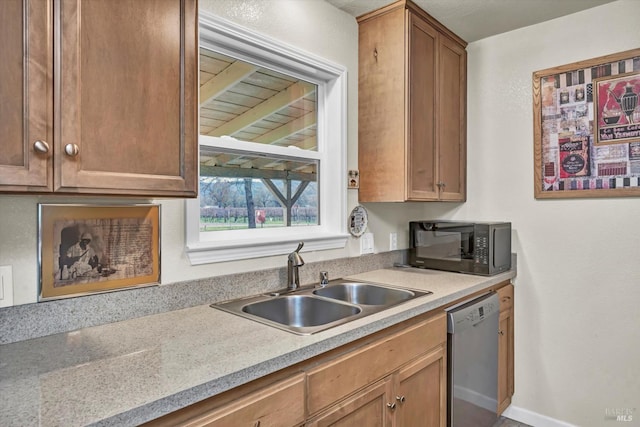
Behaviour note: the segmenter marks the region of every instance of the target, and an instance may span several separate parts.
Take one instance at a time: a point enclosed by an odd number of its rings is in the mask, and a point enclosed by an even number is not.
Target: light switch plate
[[[373,233],[368,232],[370,233],[364,233],[360,238],[360,253],[363,254],[369,254],[374,253],[374,238]]]
[[[397,250],[397,233],[390,233],[389,249],[393,251],[393,250]]]
[[[6,307],[13,306],[13,289],[12,272],[12,268],[9,264],[9,266],[0,266],[0,307]]]

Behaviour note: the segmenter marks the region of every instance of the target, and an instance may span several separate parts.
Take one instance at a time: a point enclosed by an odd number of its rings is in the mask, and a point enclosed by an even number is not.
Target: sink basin
[[[325,288],[316,288],[310,287],[266,295],[259,295],[211,304],[211,307],[300,335],[309,335],[379,312],[388,308],[431,293],[427,291],[412,290],[385,286],[379,284],[358,282],[339,279],[330,282]]]
[[[243,312],[285,325],[292,327],[307,327],[323,325],[329,323],[351,316],[358,314],[362,311],[359,307],[352,305],[344,304],[307,295],[287,295],[245,305],[242,309]]]
[[[385,287],[366,283],[352,282],[350,283],[341,283],[328,287],[315,290],[313,293],[320,296],[348,302],[354,304],[391,306],[413,298],[416,294],[409,290],[400,289]]]

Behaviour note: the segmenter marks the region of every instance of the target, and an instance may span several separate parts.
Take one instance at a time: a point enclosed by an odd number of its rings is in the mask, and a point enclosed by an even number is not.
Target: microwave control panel
[[[488,234],[476,232],[475,238],[474,261],[477,265],[478,264],[488,265],[489,261],[489,257],[488,242],[489,238]]]

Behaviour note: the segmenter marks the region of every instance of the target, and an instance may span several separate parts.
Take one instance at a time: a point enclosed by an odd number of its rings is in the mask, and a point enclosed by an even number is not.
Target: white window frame
[[[320,225],[314,226],[286,227],[208,232],[200,233],[200,198],[186,200],[186,251],[191,264],[196,265],[285,254],[291,252],[299,241],[305,241],[304,251],[312,251],[344,248],[348,237],[346,230],[346,205],[347,93],[347,72],[346,68],[250,30],[206,12],[200,11],[200,46],[267,68],[296,77],[317,85],[318,113],[318,152],[305,151],[302,157],[298,148],[267,146],[264,151],[273,154],[296,158],[317,159],[320,163],[318,188],[319,217]],[[232,149],[251,149],[252,144],[204,136],[199,136],[199,144]]]

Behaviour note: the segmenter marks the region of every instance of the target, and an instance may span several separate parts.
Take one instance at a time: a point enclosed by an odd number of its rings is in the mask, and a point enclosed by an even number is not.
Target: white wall
[[[640,47],[640,0],[621,0],[604,6],[473,43],[468,46],[468,133],[469,197],[463,212],[456,214],[467,217],[508,218],[513,222],[518,263],[516,283],[516,392],[513,405],[581,426],[599,426],[615,424],[604,420],[606,408],[640,408],[640,266],[638,255],[640,240],[640,199],[535,200],[533,196],[533,154],[532,73],[539,70]],[[635,412],[632,425],[640,425],[640,412]]]

